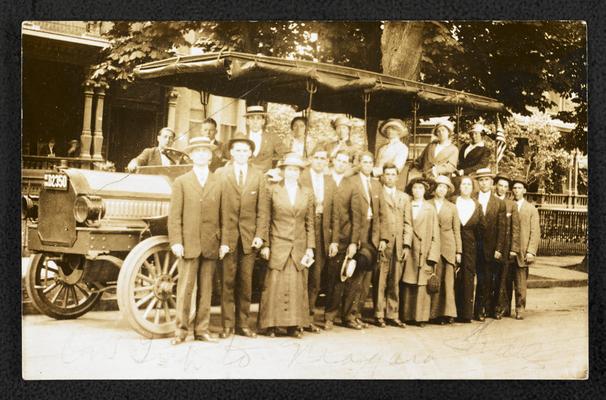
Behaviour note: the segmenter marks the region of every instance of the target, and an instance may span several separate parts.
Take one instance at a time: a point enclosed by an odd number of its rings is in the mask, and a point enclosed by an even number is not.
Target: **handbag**
[[[440,288],[440,280],[435,273],[435,267],[434,270],[429,278],[428,277],[427,284],[427,289],[428,293],[433,294],[438,292]]]

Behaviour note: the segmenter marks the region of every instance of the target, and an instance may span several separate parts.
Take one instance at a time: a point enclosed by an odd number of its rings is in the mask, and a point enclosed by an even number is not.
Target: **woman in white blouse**
[[[471,197],[473,189],[473,180],[468,176],[462,176],[459,185],[460,195],[454,200],[461,226],[460,232],[462,247],[461,263],[457,269],[455,281],[455,296],[458,319],[459,322],[470,323],[473,317],[474,293],[474,280],[476,272],[476,256],[478,236],[478,227],[481,217],[481,207],[477,201]]]

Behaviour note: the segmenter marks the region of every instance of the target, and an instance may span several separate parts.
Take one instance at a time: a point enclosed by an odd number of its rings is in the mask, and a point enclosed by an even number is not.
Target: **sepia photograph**
[[[21,367],[23,380],[172,379],[394,379],[585,380],[589,379],[587,23],[579,20],[443,20],[107,21],[31,20],[21,24]]]

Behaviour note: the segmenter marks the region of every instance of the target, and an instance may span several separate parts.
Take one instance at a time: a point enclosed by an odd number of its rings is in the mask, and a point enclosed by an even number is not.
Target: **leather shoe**
[[[324,330],[328,331],[333,329],[334,325],[333,321],[327,320],[329,321],[325,321],[324,326]]]
[[[222,332],[219,335],[220,338],[224,339],[229,337],[233,335],[234,333],[234,329],[232,328],[224,328]]]
[[[201,341],[210,342],[216,343],[218,341],[208,332],[201,332],[203,333],[194,335],[194,339],[197,341]]]
[[[303,336],[302,331],[296,327],[294,328],[293,329],[292,327],[287,329],[287,334],[292,337],[299,339],[301,339]]]
[[[178,336],[175,337],[170,341],[171,345],[178,345],[184,343],[186,339],[186,337]]]
[[[485,320],[485,316],[483,315],[479,315],[475,317],[476,320],[482,322],[486,321]]]
[[[369,324],[368,324],[361,319],[360,318],[356,318],[356,323],[362,327],[364,329],[369,328]]]
[[[244,336],[250,338],[254,338],[256,337],[256,333],[250,329],[248,328],[238,328],[236,331],[237,334],[241,336]]]
[[[425,322],[417,322],[417,326],[421,328],[425,327],[426,323],[425,325]]]
[[[515,319],[518,320],[522,320],[524,319],[521,312],[516,312]]]
[[[276,328],[272,327],[266,329],[265,334],[267,337],[274,338],[276,337]]]
[[[389,324],[391,326],[402,328],[406,328],[406,324],[398,319],[387,319],[387,324]]]
[[[379,317],[375,319],[375,325],[381,328],[387,327],[386,326],[386,324],[384,318],[381,318]]]
[[[305,331],[315,333],[320,333],[320,331],[321,331],[319,327],[312,323],[310,323],[310,325],[304,328]]]
[[[500,320],[502,319],[502,315],[500,313],[496,313],[498,314],[495,314],[494,319],[496,320]]]
[[[357,321],[347,321],[344,325],[345,327],[356,330],[361,330],[363,329],[362,325],[358,324]]]

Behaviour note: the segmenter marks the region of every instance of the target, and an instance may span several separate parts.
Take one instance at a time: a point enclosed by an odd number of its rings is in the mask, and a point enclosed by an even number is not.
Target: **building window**
[[[202,109],[197,109],[193,108],[190,110],[189,127],[189,131],[190,137],[200,136],[202,131],[202,123],[204,120],[204,113]]]
[[[223,143],[225,143],[229,141],[234,135],[236,131],[237,127],[234,125],[221,123],[219,129],[219,140]]]

